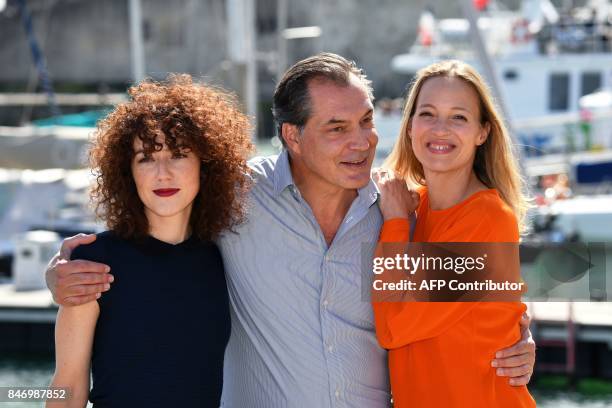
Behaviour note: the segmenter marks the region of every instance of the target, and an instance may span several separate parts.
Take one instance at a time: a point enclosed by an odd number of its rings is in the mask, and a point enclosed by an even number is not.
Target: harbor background
[[[498,43],[511,49],[511,56],[525,62],[551,44],[558,49],[542,59],[551,76],[541,80],[532,75],[534,67],[521,71],[520,65],[498,67],[509,58],[491,51],[482,58],[464,25],[467,20],[465,1],[379,0],[171,0],[0,0],[0,227],[0,386],[46,386],[53,372],[53,322],[57,307],[46,290],[40,288],[44,265],[57,246],[57,237],[100,230],[87,205],[87,188],[91,180],[84,164],[87,139],[97,119],[125,97],[128,85],[145,77],[162,79],[170,72],[184,72],[235,92],[256,125],[254,136],[260,154],[271,154],[279,150],[270,112],[273,89],[280,73],[293,62],[321,51],[332,51],[357,61],[373,82],[376,100],[376,123],[380,136],[377,163],[385,157],[397,136],[401,103],[414,73],[409,56],[435,57],[454,56],[446,51],[434,54],[435,46],[444,44],[442,20],[446,20],[450,41],[467,39],[474,63],[487,77],[486,66],[498,64],[492,76],[502,83],[498,104],[507,106],[516,149],[537,206],[532,212],[532,232],[528,239],[534,242],[608,242],[604,270],[612,271],[612,154],[612,110],[600,103],[612,81],[612,64],[605,64],[612,55],[612,20],[590,20],[582,15],[593,9],[603,16],[612,11],[609,1],[555,0],[550,3],[532,0],[469,1],[478,17],[496,14],[511,21],[509,36]],[[532,307],[534,335],[538,344],[537,373],[530,385],[540,407],[612,407],[612,303],[593,302],[576,304],[543,302]],[[513,93],[503,87],[518,77],[524,100],[537,99],[540,82],[548,84],[541,93],[550,93],[543,114],[525,118],[513,111]],[[537,27],[522,22],[522,13],[530,7],[552,5],[567,22],[546,22]],[[567,77],[558,62],[566,53],[587,67],[584,72],[571,71],[579,78]],[[41,406],[37,404],[0,402],[0,406]],[[547,27],[559,38],[552,42],[543,34]],[[55,231],[56,235],[25,233],[41,229]],[[588,274],[582,273],[574,279],[588,285]],[[485,40],[491,40],[490,28],[481,28]],[[592,74],[601,71],[601,78],[594,80]],[[551,93],[567,84],[568,90]],[[598,98],[584,100],[591,92]],[[599,71],[597,59],[605,59]],[[609,279],[607,297],[612,296]],[[17,276],[15,270],[29,271]]]

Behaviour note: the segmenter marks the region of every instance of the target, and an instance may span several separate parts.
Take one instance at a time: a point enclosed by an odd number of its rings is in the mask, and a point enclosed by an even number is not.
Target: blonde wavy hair
[[[417,99],[424,84],[428,79],[436,77],[449,77],[458,78],[471,85],[478,95],[481,120],[481,124],[490,123],[490,132],[485,142],[477,148],[473,166],[474,171],[479,180],[489,188],[497,189],[502,199],[514,212],[521,232],[525,232],[525,215],[529,206],[524,189],[524,185],[508,131],[493,101],[491,93],[482,77],[470,65],[458,60],[446,60],[429,65],[418,72],[409,92],[403,112],[400,134],[391,153],[382,166],[394,170],[398,175],[415,185],[426,185],[423,168],[414,153],[408,133],[411,121],[415,112]]]

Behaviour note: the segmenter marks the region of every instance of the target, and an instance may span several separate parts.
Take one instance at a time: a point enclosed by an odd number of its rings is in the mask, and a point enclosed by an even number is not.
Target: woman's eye
[[[345,129],[342,127],[335,127],[330,130],[333,132],[341,132]]]
[[[186,158],[187,156],[187,154],[181,153],[174,153],[172,156],[173,159],[179,159]]]
[[[467,118],[465,116],[461,115],[455,115],[453,118],[457,120],[463,121],[467,121]]]
[[[432,116],[431,112],[425,111],[424,112],[420,112],[419,115],[421,117],[428,117]]]
[[[153,161],[152,157],[146,157],[146,156],[141,158],[136,162],[141,163],[151,162]]]

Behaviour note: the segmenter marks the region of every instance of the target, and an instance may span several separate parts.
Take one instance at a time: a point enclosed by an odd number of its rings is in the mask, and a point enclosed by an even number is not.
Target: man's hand
[[[92,243],[96,239],[96,235],[78,234],[63,241],[60,252],[53,257],[49,264],[45,273],[47,285],[57,303],[64,306],[77,306],[95,300],[100,297],[102,292],[110,289],[110,284],[113,280],[113,276],[109,274],[110,267],[104,264],[82,260],[70,260],[71,252],[79,245]]]
[[[492,361],[492,366],[497,368],[497,375],[510,377],[509,381],[510,385],[516,386],[520,386],[528,384],[533,373],[535,361],[535,343],[529,330],[530,318],[525,312],[520,322],[521,330],[521,340],[511,347],[501,350],[496,353],[496,359]]]
[[[380,192],[380,197],[379,206],[382,214],[385,221],[396,218],[409,218],[417,208],[420,200],[419,194],[415,191],[409,190],[405,180],[399,178],[392,170],[375,169],[372,174],[372,178],[376,183]]]

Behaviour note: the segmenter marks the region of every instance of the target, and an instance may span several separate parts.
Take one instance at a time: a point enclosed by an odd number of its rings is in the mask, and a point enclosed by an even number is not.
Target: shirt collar
[[[281,152],[277,158],[276,163],[274,169],[274,191],[275,195],[279,195],[288,187],[294,185],[294,181],[293,180],[289,163],[289,159],[287,150],[283,148]]]
[[[288,187],[295,186],[291,172],[288,153],[286,149],[283,148],[277,159],[274,169],[274,193],[278,196]],[[379,190],[375,182],[371,178],[367,185],[359,189],[358,192],[359,199],[363,200],[367,205],[369,207],[376,203],[380,194]]]
[[[368,207],[370,207],[376,203],[380,195],[380,192],[375,182],[370,178],[370,179],[367,185],[358,190],[358,194],[360,199],[364,200]]]

